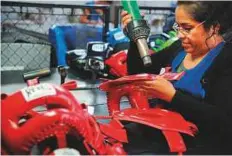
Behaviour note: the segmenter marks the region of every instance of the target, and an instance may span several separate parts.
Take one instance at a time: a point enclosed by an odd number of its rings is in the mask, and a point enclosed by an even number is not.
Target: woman
[[[151,56],[152,62],[152,66],[148,67],[144,67],[135,43],[131,42],[130,48],[128,52],[127,62],[129,74],[145,73],[151,73],[158,74],[161,68],[171,66],[173,72],[178,72],[185,71],[185,75],[178,81],[172,83],[161,77],[157,77],[156,81],[149,81],[139,85],[139,90],[146,90],[156,95],[158,103],[163,103],[165,107],[178,112],[183,115],[185,119],[194,123],[198,126],[199,132],[194,139],[186,140],[189,154],[232,154],[231,147],[232,149],[232,120],[232,99],[232,44],[226,42],[222,35],[229,34],[232,26],[231,18],[232,2],[218,2],[196,1],[178,1],[175,13],[175,18],[176,22],[173,28],[178,31],[179,41],[169,48],[162,51]],[[131,16],[125,11],[121,12],[123,28],[131,21]]]

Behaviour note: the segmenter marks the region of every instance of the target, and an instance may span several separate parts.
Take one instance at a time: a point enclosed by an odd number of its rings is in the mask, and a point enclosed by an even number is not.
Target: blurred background
[[[75,49],[86,49],[87,43],[91,41],[100,41],[107,42],[107,32],[116,28],[120,28],[121,19],[120,18],[120,13],[122,9],[120,1],[105,1],[102,3],[97,3],[97,0],[93,1],[36,1],[2,1],[1,6],[1,77],[4,83],[4,71],[20,71],[22,72],[35,70],[45,68],[55,68],[58,66],[57,61],[57,53],[60,49],[59,44],[65,42],[65,51]],[[140,11],[151,27],[151,35],[158,34],[165,32],[171,29],[171,25],[174,20],[174,12],[176,1],[143,1],[139,0]],[[83,22],[80,18],[85,18],[89,19],[89,16],[94,16],[98,16],[97,23],[92,24]],[[86,10],[91,10],[87,15]],[[99,10],[103,11],[100,13],[96,12]]]

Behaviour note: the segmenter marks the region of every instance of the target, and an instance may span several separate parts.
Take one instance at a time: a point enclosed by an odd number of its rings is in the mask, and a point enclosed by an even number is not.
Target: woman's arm
[[[232,121],[231,123],[232,115],[232,68],[230,63],[232,59],[226,60],[227,64],[224,62],[224,65],[217,69],[213,69],[210,75],[206,77],[208,78],[207,86],[203,85],[205,88],[206,96],[204,100],[200,100],[195,98],[189,94],[186,93],[179,90],[177,90],[172,100],[169,105],[188,119],[189,119],[197,125],[206,125],[210,127],[216,127],[216,129],[224,129],[225,131],[229,130],[232,131]],[[230,53],[230,58],[232,58],[231,55]],[[221,61],[222,62],[225,60],[224,59]],[[231,51],[226,51],[229,52]],[[227,58],[229,57],[224,57]]]
[[[176,110],[180,113],[186,116],[190,116],[195,119],[195,121],[199,120],[201,122],[205,122],[212,121],[213,117],[214,119],[225,118],[227,115],[226,111],[231,110],[232,112],[232,91],[228,90],[228,87],[232,87],[231,81],[229,84],[228,82],[232,80],[232,76],[230,77],[226,77],[221,80],[221,84],[219,87],[215,88],[218,92],[208,96],[210,96],[209,98],[213,98],[211,96],[214,96],[214,100],[218,102],[219,103],[212,102],[211,104],[206,101],[200,100],[196,98],[195,98],[191,95],[186,93],[179,90],[177,90],[171,102],[170,101],[170,106]]]

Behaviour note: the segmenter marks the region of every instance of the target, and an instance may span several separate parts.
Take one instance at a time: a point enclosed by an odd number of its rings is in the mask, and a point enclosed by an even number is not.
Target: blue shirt
[[[207,69],[209,68],[213,61],[220,52],[223,47],[225,43],[226,42],[222,42],[219,44],[213,49],[202,59],[200,63],[195,66],[194,68],[186,70],[184,75],[180,80],[173,82],[174,87],[177,89],[179,89],[190,93],[196,97],[200,98],[204,98],[205,96],[205,91],[203,87],[202,86],[201,81],[202,77]],[[186,53],[185,51],[181,51],[172,62],[172,72],[177,72],[177,70],[179,66],[182,62],[186,55]]]

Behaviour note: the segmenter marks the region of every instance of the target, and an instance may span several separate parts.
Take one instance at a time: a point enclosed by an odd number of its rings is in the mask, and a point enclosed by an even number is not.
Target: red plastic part
[[[112,55],[111,57],[106,60],[105,59],[105,64],[109,66],[110,68],[110,73],[115,76],[119,77],[126,76],[127,74],[127,65],[126,63],[127,55],[125,51],[119,51],[121,52],[117,52],[117,53]]]
[[[128,142],[126,132],[120,121],[130,121],[146,125],[161,130],[167,141],[171,152],[183,153],[186,149],[185,145],[180,133],[184,133],[193,137],[198,128],[195,125],[187,121],[178,113],[158,108],[150,108],[148,102],[146,93],[134,90],[137,81],[155,80],[156,75],[148,74],[138,74],[140,75],[127,76],[114,80],[110,80],[100,85],[100,89],[107,91],[107,103],[110,116],[104,116],[94,117],[89,114],[84,105],[81,105],[67,89],[76,88],[76,82],[73,81],[62,85],[62,87],[49,84],[42,84],[27,87],[11,95],[2,94],[1,115],[2,120],[1,124],[2,128],[2,139],[7,148],[14,154],[29,154],[31,148],[34,145],[46,140],[51,137],[57,137],[58,148],[65,148],[68,144],[65,136],[70,133],[74,137],[81,136],[83,139],[83,144],[86,148],[89,154],[112,155],[126,155],[122,143]],[[120,100],[122,96],[127,96],[132,108],[120,110]],[[179,79],[184,74],[166,73],[160,75],[169,80]],[[48,109],[43,112],[36,112],[32,109],[38,106],[44,106]],[[99,124],[95,119],[111,119],[110,124]],[[49,154],[54,153],[50,147],[46,147],[42,153]],[[25,117],[29,118],[24,124],[19,123],[21,117]]]
[[[73,81],[66,82],[61,85],[63,87],[68,90],[72,90],[77,88],[78,86],[76,81],[72,80]]]
[[[70,92],[62,87],[49,84],[41,84],[38,85],[27,87],[7,97],[2,100],[1,109],[1,115],[2,139],[7,148],[14,154],[29,154],[32,147],[42,141],[46,141],[49,137],[56,137],[57,139],[58,148],[63,148],[67,146],[66,134],[70,134],[74,137],[81,136],[90,154],[94,151],[99,154],[104,155],[106,154],[125,153],[122,147],[120,142],[116,141],[112,142],[112,146],[106,145],[104,140],[106,137],[101,131],[99,125],[93,117],[84,109],[82,107]],[[38,113],[32,110],[34,108],[38,106],[43,106],[47,105],[47,110]],[[19,123],[21,117],[27,117],[30,118],[23,123]],[[43,153],[48,154],[52,152],[48,146]],[[125,136],[121,138],[125,139]],[[122,131],[124,136],[124,132]]]
[[[151,80],[155,81],[155,77],[158,75],[148,74],[136,74],[138,75],[125,76],[121,78],[114,80],[110,80],[101,84],[100,89],[107,92],[107,102],[109,113],[113,119],[121,121],[128,121],[135,122],[159,129],[162,131],[168,143],[171,152],[176,152],[180,154],[186,151],[186,147],[180,133],[184,133],[193,136],[198,131],[197,127],[193,124],[185,120],[180,114],[166,110],[158,108],[149,108],[148,97],[148,93],[139,91],[140,90],[134,90],[138,87],[136,82],[140,81],[141,82]],[[159,76],[162,76],[168,80],[177,80],[181,78],[184,73],[170,73],[167,67],[164,72]],[[128,98],[131,105],[131,108],[126,109],[122,110],[120,108],[120,101],[123,96],[125,96]]]
[[[138,87],[138,85],[133,83],[147,81],[151,80],[155,80],[155,79],[157,75],[153,74],[136,74],[138,75],[126,76],[125,76],[115,80],[110,80],[100,84],[99,88],[102,90],[107,92],[107,103],[110,116],[111,115],[115,112],[121,111],[120,110],[120,101],[123,96],[125,96],[128,98],[132,108],[143,109],[148,109],[149,107],[147,94],[146,92],[136,91],[134,90]],[[164,73],[160,76],[162,76],[168,80],[177,80],[181,78],[184,74],[183,72],[181,73]]]

